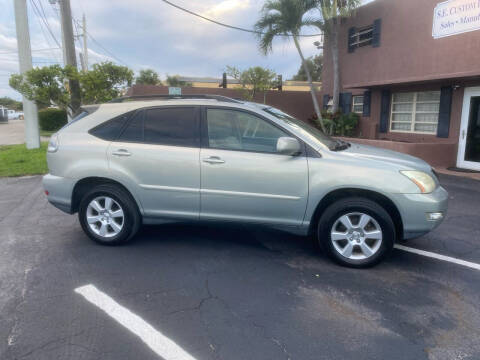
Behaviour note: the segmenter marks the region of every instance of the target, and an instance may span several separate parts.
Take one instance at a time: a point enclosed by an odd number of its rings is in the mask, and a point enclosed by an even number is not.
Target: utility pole
[[[77,69],[77,65],[74,41],[73,29],[71,11],[70,0],[58,0],[60,7],[61,19],[64,42],[64,49],[66,57],[66,65],[69,65]],[[70,89],[71,97],[70,109],[73,116],[77,112],[80,107],[81,103],[80,87],[78,80],[69,80]]]
[[[83,72],[86,72],[87,70],[86,65],[84,59],[83,53],[81,52],[79,52],[79,56],[82,69]]]
[[[82,19],[83,39],[83,57],[84,67],[85,67],[84,71],[88,71],[88,56],[87,37],[87,31],[86,18],[85,14],[83,14]]]
[[[20,73],[23,74],[32,69],[31,45],[30,41],[26,0],[14,0],[14,6],[16,26],[16,30]],[[38,116],[36,103],[23,96],[23,106],[25,126],[25,138],[27,150],[28,149],[40,148],[40,141],[38,123]]]
[[[62,48],[62,52],[63,66],[66,66],[67,64],[66,46],[65,45],[64,28],[63,22],[61,22],[61,32]]]

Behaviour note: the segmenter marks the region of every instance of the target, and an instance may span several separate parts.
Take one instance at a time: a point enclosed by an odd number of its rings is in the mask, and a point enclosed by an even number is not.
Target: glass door
[[[462,112],[462,122],[460,131],[459,150],[457,161],[457,166],[463,168],[475,170],[480,170],[480,88],[467,88],[465,91],[463,111]]]

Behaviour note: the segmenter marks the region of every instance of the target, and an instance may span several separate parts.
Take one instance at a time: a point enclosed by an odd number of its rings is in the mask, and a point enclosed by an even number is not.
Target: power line
[[[262,35],[266,33],[264,32],[258,31],[250,29],[243,28],[235,26],[220,22],[216,20],[208,18],[204,16],[182,7],[171,2],[167,0],[160,0],[165,3],[182,11],[187,13],[218,25],[232,29],[250,33],[258,34]],[[319,34],[305,35],[297,35],[300,37],[314,37],[321,36],[324,34]],[[283,34],[279,34],[274,36],[291,37],[292,35]]]
[[[78,26],[79,26],[76,20],[73,20],[74,30],[74,40],[80,49],[81,47],[81,46],[79,38],[81,36],[79,31]]]
[[[108,50],[102,45],[88,32],[86,32],[87,36],[98,46],[102,49],[110,56],[114,59],[123,64],[127,66],[129,65],[125,63],[125,62],[121,60]]]
[[[38,4],[40,5],[40,8],[46,23],[49,29],[50,29],[50,25],[48,21],[48,19],[46,15],[45,10],[42,3],[42,0],[38,0]],[[60,59],[55,56],[54,56],[56,60],[58,60]],[[50,30],[50,32],[52,35],[53,37],[53,34]],[[58,44],[55,37],[55,41],[57,42],[57,46]],[[37,0],[32,0],[35,1]]]
[[[43,16],[47,23],[48,25],[48,20],[41,0],[39,0],[38,3],[40,7],[41,13],[42,11]],[[35,1],[37,0],[33,0]]]
[[[34,12],[36,16],[36,19],[41,31],[43,37],[49,48],[53,48],[52,47],[51,43],[45,31],[44,26],[42,22],[39,18],[41,17],[37,11],[39,9],[33,8]],[[52,58],[56,58],[56,56],[53,51],[49,51]]]
[[[62,48],[56,47],[52,47],[52,48],[34,49],[30,51],[34,52],[38,52],[49,51],[61,49]],[[18,53],[18,50],[11,50],[13,51],[0,52],[0,55],[9,54],[14,54]]]
[[[42,15],[34,0],[30,0],[30,1],[36,10],[36,13],[40,18],[42,20],[53,39],[59,48],[60,47],[61,47],[60,43],[58,41],[52,31],[49,25],[48,21],[46,17],[42,17]]]
[[[37,63],[42,64],[42,63],[55,64],[60,64],[61,62],[54,60],[32,60],[33,63]]]
[[[87,31],[85,31],[85,32],[90,39],[99,47],[108,55],[117,61],[127,66],[129,66],[129,65],[120,59],[107,49],[101,44]]]

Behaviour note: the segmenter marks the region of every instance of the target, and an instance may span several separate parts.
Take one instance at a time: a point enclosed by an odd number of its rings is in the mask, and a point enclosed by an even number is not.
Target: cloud
[[[17,47],[17,43],[16,38],[6,36],[2,34],[0,34],[0,49],[2,49],[1,52],[5,52],[9,50],[12,51],[16,51]]]
[[[234,65],[243,68],[257,65],[267,67],[288,78],[297,72],[300,65],[300,59],[293,42],[276,39],[272,53],[265,57],[258,51],[258,41],[254,35],[222,27],[185,13],[158,0],[119,0],[113,1],[84,0],[72,2],[72,12],[75,19],[81,21],[82,13],[86,14],[88,31],[100,44],[138,73],[142,68],[153,68],[163,77],[167,74],[178,74],[188,76],[207,76],[220,77],[226,65]],[[176,4],[213,19],[233,25],[251,29],[259,16],[263,1],[253,0],[171,0]],[[0,15],[0,49],[16,50],[13,4],[9,1]],[[40,21],[30,8],[29,13],[32,49],[43,49],[57,46],[48,32],[40,27]],[[88,38],[89,62],[115,61],[110,54]],[[46,0],[43,4],[50,27],[57,39],[61,43],[60,26],[57,13]],[[38,65],[62,61],[62,53],[60,49],[47,52],[34,52],[34,60]],[[16,54],[6,57],[0,56],[0,74],[9,73],[18,71]],[[306,57],[316,54],[318,50],[313,46],[314,38],[301,38],[301,45]],[[3,80],[6,76],[0,76],[0,93],[11,91]],[[305,32],[313,33],[316,29],[305,29]],[[81,48],[81,43],[77,42],[77,54]]]
[[[250,9],[252,6],[250,0],[224,0],[210,8],[202,14],[207,17],[218,18],[238,13],[238,11],[244,11]]]

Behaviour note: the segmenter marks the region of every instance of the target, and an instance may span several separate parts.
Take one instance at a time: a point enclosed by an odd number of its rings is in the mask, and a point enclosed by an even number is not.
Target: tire
[[[79,208],[79,220],[83,230],[92,240],[100,244],[109,246],[125,244],[135,236],[141,224],[141,217],[136,202],[128,192],[119,186],[112,184],[105,184],[96,186],[91,190],[85,194],[81,200]]]
[[[359,197],[352,197],[339,200],[328,207],[323,213],[318,223],[318,240],[319,244],[329,257],[341,265],[354,268],[365,268],[374,266],[383,260],[390,254],[395,242],[396,233],[394,224],[388,212],[377,203],[368,199]]]

